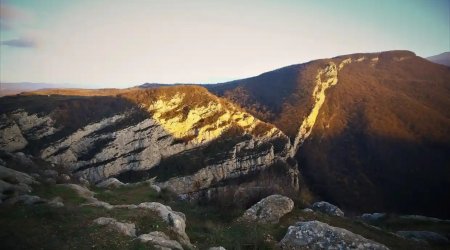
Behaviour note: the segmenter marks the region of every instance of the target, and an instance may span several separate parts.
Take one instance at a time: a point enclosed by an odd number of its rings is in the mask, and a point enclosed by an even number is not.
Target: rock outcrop
[[[168,236],[162,232],[156,231],[146,234],[139,235],[138,239],[142,242],[146,243],[158,249],[169,249],[182,250],[183,248],[180,243],[174,240],[171,240],[169,236]]]
[[[0,118],[0,149],[4,150],[8,152],[11,152],[25,148],[28,143],[28,141],[23,137],[22,132],[17,124],[14,120],[9,119],[6,115],[2,115]]]
[[[126,185],[117,179],[115,178],[109,178],[95,185],[98,187],[103,188],[116,188],[121,187]]]
[[[323,213],[328,215],[335,216],[343,217],[344,216],[344,212],[336,206],[324,201],[320,201],[313,204],[311,208],[315,211]]]
[[[361,219],[369,223],[378,221],[386,217],[386,213],[365,213],[361,215]]]
[[[20,200],[24,200],[25,203],[33,203],[28,201],[30,200],[28,196],[23,196],[32,191],[31,184],[37,184],[37,182],[34,178],[29,175],[25,173],[14,170],[0,165],[0,203],[7,199],[15,198]],[[22,198],[17,198],[17,196],[22,196]]]
[[[114,208],[114,206],[106,202],[101,201],[94,197],[95,193],[88,189],[88,188],[75,184],[57,184],[59,185],[67,187],[75,191],[78,195],[86,200],[86,202],[81,205],[89,206],[102,207],[109,210]]]
[[[179,239],[183,244],[190,245],[190,241],[185,231],[186,227],[186,217],[182,212],[173,211],[170,207],[157,202],[146,202],[138,205],[138,208],[148,209],[158,214],[174,231],[179,237]]]
[[[85,107],[80,108],[79,100],[74,101],[70,97],[53,100],[50,95],[48,101],[54,101],[57,105],[52,108],[53,102],[49,103],[42,112],[36,113],[36,106],[31,109],[27,106],[9,107],[0,120],[0,133],[6,134],[0,138],[0,150],[12,151],[22,149],[30,149],[42,159],[67,168],[75,179],[80,178],[94,184],[112,178],[117,178],[121,181],[127,182],[140,181],[159,176],[148,174],[161,165],[161,161],[180,154],[188,153],[209,145],[222,142],[230,144],[225,151],[206,153],[207,159],[202,159],[205,165],[193,172],[176,174],[173,179],[160,181],[161,187],[170,187],[178,193],[189,193],[209,188],[229,179],[240,178],[268,167],[276,160],[286,160],[290,145],[289,139],[277,128],[254,117],[237,106],[210,93],[206,89],[196,86],[177,86],[167,88],[147,90],[132,90],[120,96],[103,99],[97,99]],[[83,121],[76,121],[76,125],[68,123],[67,112],[76,113],[82,117],[91,108],[96,109],[103,106],[107,106],[108,111],[98,117],[92,117]],[[143,176],[138,180],[127,181],[127,174]],[[109,108],[111,99],[115,99],[121,107]],[[73,110],[60,109],[69,105]],[[116,185],[107,182],[98,185]],[[16,98],[25,99],[32,97],[22,96]],[[246,140],[234,140],[243,136]]]
[[[294,202],[289,198],[284,196],[278,195],[272,195],[263,199],[257,203],[247,210],[245,212],[239,219],[241,221],[245,221],[261,223],[267,223],[274,224],[278,223],[281,217],[290,212],[291,212],[294,207]]]
[[[133,223],[128,223],[118,222],[116,219],[112,218],[105,217],[101,217],[96,219],[92,222],[99,225],[107,226],[115,230],[124,235],[132,237],[136,237],[136,231],[135,224]]]
[[[359,249],[386,250],[389,249],[385,246],[376,242],[369,240],[359,235],[353,233],[345,229],[330,226],[328,224],[317,221],[309,221],[307,222],[300,222],[295,225],[288,228],[288,231],[280,243],[281,249]]]
[[[440,234],[435,232],[427,231],[397,231],[396,234],[404,238],[410,239],[412,240],[425,242],[430,243],[444,244],[448,244],[449,243],[449,239],[443,235]]]

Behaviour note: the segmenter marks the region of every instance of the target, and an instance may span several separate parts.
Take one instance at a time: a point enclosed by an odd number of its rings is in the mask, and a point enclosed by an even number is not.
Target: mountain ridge
[[[450,68],[429,62],[409,51],[390,51],[375,53],[358,53],[287,66],[249,78],[213,85],[192,86],[184,85],[154,88],[134,88],[118,90],[52,90],[38,91],[25,95],[0,99],[3,104],[0,109],[6,128],[17,133],[17,142],[33,139],[35,129],[48,139],[47,133],[75,135],[77,129],[88,130],[95,124],[96,129],[78,139],[64,139],[81,143],[53,149],[45,157],[61,157],[61,162],[73,162],[76,173],[95,182],[113,175],[124,181],[134,181],[157,176],[164,187],[172,187],[177,194],[187,190],[191,197],[234,196],[242,188],[248,191],[270,186],[277,187],[266,192],[284,192],[300,198],[302,190],[311,189],[317,197],[324,197],[346,209],[369,212],[384,211],[416,213],[447,217],[450,210],[446,205],[435,207],[435,201],[445,205],[449,190],[450,171],[445,167],[450,161],[446,153],[450,148],[450,115],[448,111],[450,91],[448,84],[450,77]],[[119,99],[119,104],[132,110],[112,108],[104,114],[103,121],[98,117],[83,122],[67,122],[61,124],[74,124],[72,131],[62,134],[49,118],[65,116],[70,108],[48,116],[53,107],[73,107],[72,113],[82,115],[97,105],[107,106]],[[55,103],[45,108],[47,115],[34,111],[20,119],[23,112],[13,110],[19,106],[14,101],[21,100],[24,107],[46,98]],[[25,118],[38,124],[34,130],[27,129],[21,122]],[[93,102],[81,110],[77,95]],[[166,150],[163,158],[157,153],[148,154],[151,147]],[[141,145],[119,153],[126,145]],[[116,143],[121,132],[126,143]],[[229,124],[241,124],[235,132]],[[109,152],[107,158],[101,159],[102,151]],[[93,160],[83,164],[84,158]],[[30,119],[33,112],[38,116]],[[218,156],[211,159],[212,152]],[[43,149],[32,149],[38,153]],[[221,129],[222,122],[227,129]],[[275,174],[278,168],[282,174]],[[179,149],[171,150],[174,145]]]

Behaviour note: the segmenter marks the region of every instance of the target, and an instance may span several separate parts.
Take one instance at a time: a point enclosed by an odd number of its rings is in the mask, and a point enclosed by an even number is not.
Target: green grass
[[[113,205],[124,204],[138,204],[144,202],[153,201],[157,201],[162,200],[162,195],[159,194],[147,185],[145,184],[138,184],[140,185],[124,186],[110,190],[106,189],[94,188],[93,191],[96,192],[95,197],[100,200],[107,202]]]
[[[107,227],[95,225],[91,221],[101,216],[106,216],[100,208],[89,208],[85,207],[81,208],[68,207],[60,208],[54,208],[44,205],[25,206],[19,205],[0,208],[1,217],[0,222],[2,229],[0,232],[0,241],[3,249],[110,249],[143,249],[140,243],[107,228]]]
[[[33,194],[38,196],[42,198],[50,200],[56,197],[61,197],[63,200],[64,204],[74,205],[78,205],[83,203],[87,200],[78,195],[74,190],[68,187],[64,186],[44,184],[40,184],[42,185],[37,185],[33,186]]]

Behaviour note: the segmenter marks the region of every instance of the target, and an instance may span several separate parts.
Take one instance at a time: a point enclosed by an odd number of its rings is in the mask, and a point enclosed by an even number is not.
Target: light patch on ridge
[[[308,116],[303,121],[299,129],[292,148],[291,149],[291,156],[292,158],[297,151],[299,146],[309,137],[316,122],[320,109],[325,101],[326,97],[325,91],[329,88],[337,84],[338,82],[338,67],[340,71],[346,64],[352,63],[351,57],[342,61],[337,68],[335,63],[331,62],[323,69],[319,70],[316,77],[316,85],[313,91],[312,97],[315,102],[312,110]],[[326,80],[322,80],[323,77]]]
[[[247,113],[229,107],[225,107],[219,102],[211,101],[205,106],[190,107],[187,114],[183,114],[184,101],[185,95],[178,93],[170,99],[160,99],[152,103],[147,109],[151,112],[153,118],[168,132],[176,138],[186,138],[195,143],[200,143],[217,138],[234,125],[242,128],[246,132],[252,134],[257,126],[263,123]],[[273,127],[257,137],[269,137],[282,132]],[[168,119],[165,117],[168,112],[174,112],[176,116],[170,115]],[[211,119],[210,123],[203,123],[207,119]]]
[[[343,70],[341,69],[347,64],[351,63],[352,61],[352,59],[350,58],[348,58],[344,60],[339,64],[339,70]]]

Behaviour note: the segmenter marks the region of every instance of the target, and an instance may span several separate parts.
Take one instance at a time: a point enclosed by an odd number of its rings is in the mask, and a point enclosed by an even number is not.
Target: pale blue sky
[[[129,0],[125,1],[103,0],[0,0],[0,82],[29,82],[70,83],[88,87],[125,87],[147,82],[171,83],[178,82],[193,82],[197,83],[218,82],[247,77],[284,66],[343,54],[401,49],[410,50],[421,56],[430,56],[450,50],[450,0],[372,0],[246,1]]]

